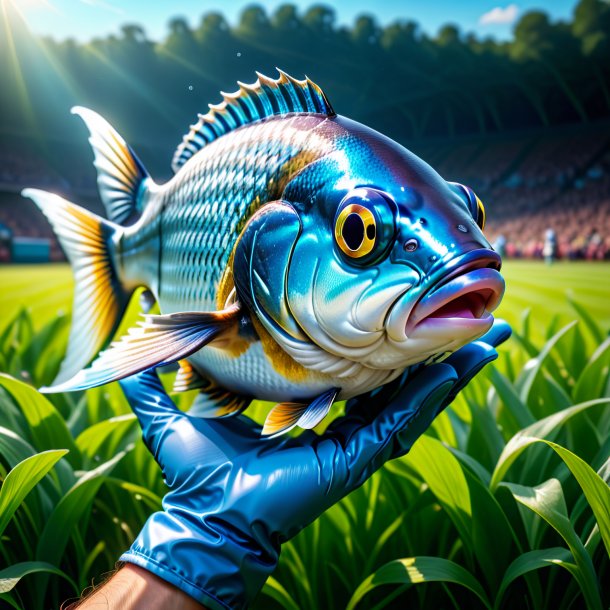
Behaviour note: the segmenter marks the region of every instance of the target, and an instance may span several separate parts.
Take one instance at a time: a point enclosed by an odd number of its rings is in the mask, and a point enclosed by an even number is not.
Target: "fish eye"
[[[370,253],[374,247],[375,243],[376,229],[376,221],[374,215],[366,208],[357,204],[350,204],[345,207],[338,216],[335,226],[335,237],[340,249],[348,256],[352,258],[360,258]]]
[[[477,207],[477,215],[474,217],[479,227],[483,230],[485,226],[486,220],[486,215],[485,208],[482,202],[476,194],[472,193],[476,201]]]
[[[477,195],[468,187],[456,182],[450,182],[448,183],[454,192],[457,192],[465,202],[471,215],[481,230],[485,228],[486,216],[485,207]]]
[[[339,249],[351,262],[368,263],[378,259],[387,250],[387,246],[391,241],[395,231],[394,214],[389,196],[375,189],[369,188],[356,188],[344,197],[339,206],[335,220],[334,231],[335,241]]]

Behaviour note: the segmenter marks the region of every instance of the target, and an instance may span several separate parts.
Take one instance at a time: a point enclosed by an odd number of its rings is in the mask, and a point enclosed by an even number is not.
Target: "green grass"
[[[71,308],[73,285],[72,273],[68,264],[50,264],[48,265],[22,265],[0,266],[0,285],[2,289],[0,293],[0,321],[6,321],[14,317],[18,310],[24,307],[28,309],[31,315],[35,328],[39,328],[60,311],[69,312]]]
[[[506,263],[507,295],[498,313],[514,326],[515,337],[500,349],[500,359],[476,378],[406,456],[389,464],[283,547],[280,565],[253,606],[257,609],[298,609],[467,608],[604,609],[610,604],[610,337],[610,265],[560,264],[551,267],[527,262]],[[34,388],[51,381],[64,353],[69,316],[56,316],[57,309],[69,310],[72,284],[67,266],[0,267],[0,372],[0,417],[0,608],[47,609],[75,596],[95,578],[111,569],[120,553],[128,547],[149,513],[158,509],[165,490],[158,468],[139,439],[139,431],[117,384],[74,394],[42,396]],[[259,405],[247,413],[261,419],[267,407]],[[180,396],[182,407],[193,396]]]

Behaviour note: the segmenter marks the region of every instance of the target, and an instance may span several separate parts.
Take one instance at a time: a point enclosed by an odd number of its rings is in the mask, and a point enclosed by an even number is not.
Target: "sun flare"
[[[42,8],[46,8],[52,10],[57,10],[55,6],[48,0],[0,0],[0,3],[5,4],[11,4],[18,9]]]

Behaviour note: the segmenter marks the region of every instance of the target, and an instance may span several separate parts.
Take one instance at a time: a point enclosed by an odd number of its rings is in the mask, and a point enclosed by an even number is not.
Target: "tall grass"
[[[610,458],[610,338],[582,305],[573,304],[575,322],[561,328],[557,321],[537,320],[546,324],[546,338],[540,342],[527,313],[522,319],[509,346],[501,348],[500,360],[480,374],[404,458],[390,463],[362,487],[335,506],[283,548],[280,565],[254,604],[256,608],[320,609],[443,608],[586,608],[601,610],[610,604]],[[149,513],[159,508],[165,489],[159,471],[140,439],[138,426],[116,384],[78,394],[41,396],[34,388],[52,381],[66,346],[67,322],[62,315],[35,331],[29,314],[22,310],[0,330],[0,398],[0,607],[35,609],[57,608],[64,599],[75,597],[97,577],[112,569],[119,554],[128,547]],[[267,409],[261,404],[248,413],[261,418]],[[184,406],[193,395],[175,397]]]

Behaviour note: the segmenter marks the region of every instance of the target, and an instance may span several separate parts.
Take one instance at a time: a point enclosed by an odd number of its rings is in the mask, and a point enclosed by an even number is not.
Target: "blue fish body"
[[[440,359],[488,331],[504,290],[499,258],[483,235],[484,208],[469,188],[443,180],[431,167],[396,142],[363,125],[335,114],[326,97],[311,81],[297,81],[282,73],[277,81],[260,76],[255,85],[243,86],[194,124],[174,157],[175,176],[165,185],[156,185],[128,146],[100,116],[79,109],[92,135],[100,190],[112,222],[98,218],[55,196],[27,191],[52,221],[78,276],[90,288],[75,297],[75,321],[81,314],[86,324],[72,329],[67,358],[51,391],[82,389],[117,379],[148,367],[180,360],[176,390],[200,389],[193,411],[202,416],[224,416],[242,411],[253,397],[280,402],[269,415],[264,432],[275,435],[296,426],[313,427],[323,418],[334,401],[365,393],[400,376],[410,365]],[[161,316],[149,316],[144,323],[89,364],[114,332],[131,291],[145,285],[159,304]],[[97,301],[112,305],[104,316]],[[83,251],[92,251],[93,262],[82,258]]]

